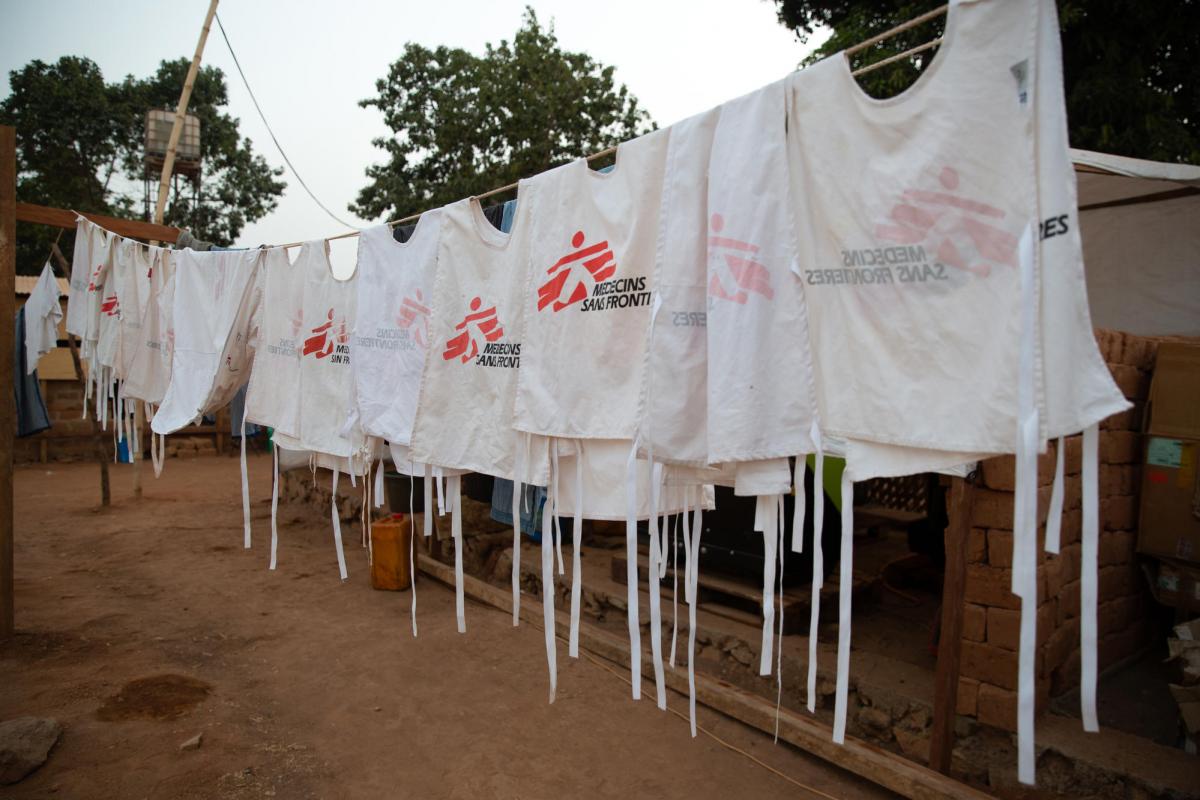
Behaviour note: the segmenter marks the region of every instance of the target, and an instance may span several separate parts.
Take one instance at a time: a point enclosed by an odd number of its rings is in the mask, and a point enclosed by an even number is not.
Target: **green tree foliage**
[[[1071,144],[1076,147],[1157,160],[1200,163],[1200,2],[1193,0],[1147,3],[1124,0],[1058,0],[1064,59],[1064,75]],[[795,31],[802,41],[825,28],[833,34],[805,63],[830,55],[944,4],[944,0],[774,0],[780,22]],[[875,97],[893,96],[907,87],[931,60],[931,51],[914,59],[905,59],[862,76],[863,88]],[[872,63],[923,43],[940,34],[944,17],[900,34],[855,56],[855,66]]]
[[[406,215],[492,189],[633,137],[650,129],[653,124],[624,85],[615,85],[612,67],[601,65],[586,54],[561,50],[552,26],[544,28],[529,7],[513,40],[487,45],[482,57],[457,48],[438,47],[432,50],[410,42],[377,85],[378,97],[361,101],[361,106],[378,108],[394,135],[372,143],[386,152],[389,160],[366,169],[369,180],[350,209],[363,218]]]
[[[174,108],[190,62],[186,59],[162,62],[155,74],[142,80],[129,75],[120,82],[106,83],[99,67],[87,58],[67,56],[50,65],[37,59],[9,74],[11,94],[0,103],[0,123],[17,127],[17,194],[20,201],[127,217],[143,217],[143,149],[145,113],[152,108]],[[259,219],[274,209],[286,185],[278,178],[283,170],[271,168],[238,131],[238,120],[223,112],[228,100],[223,72],[215,67],[200,68],[187,112],[201,119],[202,178],[199,199],[183,180],[174,184],[164,217],[166,224],[190,228],[198,237],[223,245],[232,244],[246,223]],[[36,273],[58,231],[44,226],[21,224],[18,229],[18,270]],[[64,234],[62,245],[69,252],[71,234]],[[157,190],[158,175],[151,175],[152,193]]]

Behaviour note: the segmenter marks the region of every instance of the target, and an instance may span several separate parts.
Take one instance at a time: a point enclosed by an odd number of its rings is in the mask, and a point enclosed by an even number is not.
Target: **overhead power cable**
[[[305,182],[285,152],[267,120],[263,111],[248,81],[221,22],[219,15],[216,15],[217,24],[238,72],[247,91],[262,121],[281,156],[293,175],[312,200],[329,216],[339,224],[356,231],[361,229],[341,219],[328,208],[314,193]]]

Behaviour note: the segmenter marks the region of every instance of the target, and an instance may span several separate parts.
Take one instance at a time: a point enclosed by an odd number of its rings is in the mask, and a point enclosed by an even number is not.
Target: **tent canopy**
[[[1169,335],[1200,336],[1200,166],[1158,162],[1072,149],[1071,154],[1078,178],[1080,218],[1092,321],[1095,327],[1125,331],[1141,335]]]

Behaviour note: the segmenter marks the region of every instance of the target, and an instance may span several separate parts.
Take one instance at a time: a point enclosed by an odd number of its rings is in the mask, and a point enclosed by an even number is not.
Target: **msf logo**
[[[339,355],[347,351],[349,338],[344,317],[335,328],[334,317],[334,309],[330,308],[327,314],[327,320],[322,324],[312,329],[312,335],[306,338],[303,346],[302,355],[312,355],[319,359],[328,358],[335,350],[335,345]],[[341,361],[339,357],[332,361]]]
[[[934,250],[937,260],[948,266],[983,277],[989,276],[993,264],[1016,267],[1017,237],[997,224],[1007,216],[1002,209],[959,194],[960,178],[958,171],[948,166],[942,168],[937,177],[937,189],[906,189],[890,210],[888,222],[875,225],[875,236],[904,245],[924,244]]]
[[[402,301],[397,323],[400,328],[409,331],[412,339],[422,350],[427,348],[430,309],[424,304],[422,292],[418,289],[415,293],[415,297],[405,297]]]
[[[714,212],[710,221],[711,233],[708,240],[709,254],[712,266],[708,289],[709,297],[726,300],[742,305],[747,304],[750,294],[757,294],[768,300],[773,299],[774,294],[771,284],[771,275],[766,266],[756,260],[760,248],[756,245],[722,235],[725,224],[723,216]]]
[[[104,298],[100,308],[100,312],[110,317],[120,317],[120,308],[117,295],[115,293]]]
[[[493,306],[480,310],[482,303],[480,297],[475,297],[470,304],[471,312],[455,327],[460,333],[447,341],[443,354],[444,361],[459,357],[462,363],[467,363],[479,354],[479,338],[489,343],[494,342],[503,336],[504,332]]]
[[[538,312],[550,305],[555,313],[586,298],[590,295],[589,285],[595,285],[611,277],[616,271],[615,257],[606,240],[583,248],[585,234],[578,230],[571,239],[571,246],[577,249],[561,258],[546,272],[552,277],[538,289]]]

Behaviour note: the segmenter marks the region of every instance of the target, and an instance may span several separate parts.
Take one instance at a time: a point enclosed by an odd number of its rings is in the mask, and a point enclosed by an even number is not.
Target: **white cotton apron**
[[[534,485],[547,485],[549,451],[543,440],[523,449],[523,464],[517,465],[518,436],[511,426],[514,393],[525,354],[519,337],[530,215],[522,193],[511,234],[501,233],[486,220],[476,200],[464,200],[445,207],[429,327],[430,350],[424,366],[411,440],[411,459],[422,464],[478,472]]]
[[[661,129],[618,146],[615,168],[607,174],[591,170],[582,158],[530,179],[521,202],[531,206],[536,227],[530,244],[528,282],[524,299],[524,361],[519,375],[514,406],[514,427],[520,431],[546,436],[587,439],[633,439],[650,314],[660,201],[669,133]]]
[[[114,377],[122,383],[122,395],[126,394],[123,384],[129,376],[142,341],[142,333],[150,292],[150,277],[159,248],[148,248],[133,240],[122,240],[115,255],[114,270],[115,291],[120,309]]]
[[[356,302],[356,276],[342,281],[333,276],[326,241],[305,242],[293,266],[293,280],[303,281],[303,322],[300,334],[300,442],[301,448],[341,459],[361,459],[366,457],[365,441],[359,428],[353,425],[343,434],[353,403],[354,378],[351,368],[352,339]]]
[[[300,376],[300,354],[303,324],[304,276],[289,260],[286,249],[272,248],[265,251],[258,277],[260,299],[252,328],[254,332],[254,355],[245,404],[246,421],[271,428],[279,435],[291,436],[299,447],[301,383]]]
[[[815,448],[811,434],[816,416],[813,378],[803,291],[796,274],[797,244],[790,208],[787,166],[785,84],[779,81],[721,106],[709,161],[707,234],[708,452],[708,463],[763,460],[813,452]]]
[[[708,464],[707,422],[708,388],[707,294],[708,163],[720,110],[714,109],[671,126],[664,178],[653,280],[655,298],[641,384],[637,437],[640,445],[639,455],[665,464],[704,467]],[[676,476],[697,475],[696,471],[672,470]]]
[[[430,316],[442,221],[441,208],[423,214],[407,242],[395,241],[392,228],[386,225],[364,230],[360,236],[356,277],[358,294],[355,327],[355,356],[352,367],[355,381],[358,420],[365,434],[387,440],[404,472],[409,472],[408,447],[411,441],[422,374],[431,343]]]
[[[206,405],[228,378],[219,374],[223,365],[228,373],[229,363],[221,363],[231,336],[255,287],[255,275],[262,257],[260,251],[236,251],[196,252],[186,248],[176,254],[176,269],[172,311],[173,347],[171,376],[163,401],[152,422],[152,430],[159,434],[171,433],[187,425],[210,409]]]
[[[168,335],[170,328],[171,304],[168,300],[174,271],[173,252],[165,249],[153,248],[142,315],[140,335],[122,340],[123,353],[130,355],[122,391],[125,396],[156,405],[162,401],[170,376],[170,351]]]
[[[108,236],[106,231],[80,215],[77,219],[75,241],[71,266],[71,274],[66,323],[66,331],[82,340],[87,338],[89,310],[89,289],[94,273],[101,265],[105,252]]]
[[[47,262],[25,304],[25,347],[28,374],[34,372],[42,355],[51,351],[57,346],[57,328],[64,315],[59,302],[60,293],[52,265]]]

